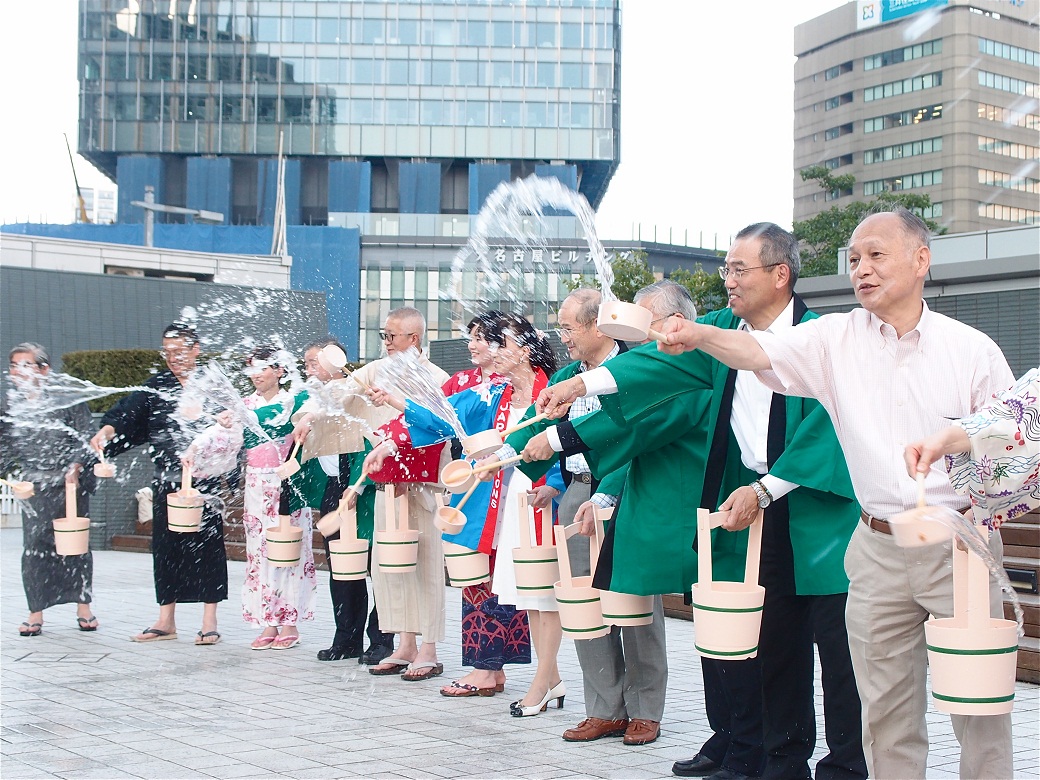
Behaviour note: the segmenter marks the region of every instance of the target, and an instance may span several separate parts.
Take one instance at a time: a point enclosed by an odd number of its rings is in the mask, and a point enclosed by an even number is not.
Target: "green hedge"
[[[63,369],[65,373],[103,387],[130,387],[139,386],[157,371],[166,367],[157,350],[133,349],[120,349],[118,350],[90,350],[70,352],[62,355]],[[104,412],[128,393],[119,393],[88,402],[92,412]]]

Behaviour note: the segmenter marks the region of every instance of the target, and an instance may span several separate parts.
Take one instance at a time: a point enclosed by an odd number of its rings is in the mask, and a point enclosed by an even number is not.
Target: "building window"
[[[823,165],[827,168],[831,170],[848,165],[852,164],[853,160],[853,154],[847,154],[841,156],[828,159],[824,161]]]
[[[983,38],[979,38],[979,52],[1007,60],[1034,66],[1040,65],[1040,52],[1029,50]]]
[[[864,123],[864,133],[870,133],[942,118],[943,104],[936,104],[914,110],[899,112],[867,119]]]
[[[851,122],[846,124],[827,129],[825,132],[825,140],[833,140],[841,136],[853,133],[853,126]]]
[[[1040,179],[1018,176],[999,171],[979,169],[978,174],[978,180],[980,184],[1036,194],[1040,193]]]
[[[853,101],[853,93],[850,92],[827,99],[824,104],[825,112],[851,102]]]
[[[895,49],[865,57],[863,63],[864,71],[872,70],[910,60],[941,53],[942,49],[942,42],[940,38],[911,46]]]
[[[864,102],[879,100],[911,92],[920,91],[942,85],[942,72],[940,71],[868,87],[864,91]]]
[[[1018,112],[1008,108],[984,103],[978,103],[978,118],[1001,123],[1006,126],[1018,126],[1036,130],[1040,128],[1040,115],[1036,114]]]
[[[1025,95],[1031,97],[1040,97],[1040,87],[1035,83],[1002,75],[980,70],[978,74],[978,85],[1018,95]]]
[[[845,188],[841,189],[835,189],[825,193],[825,201],[830,201],[849,196],[853,194],[852,188]]]
[[[872,164],[907,157],[933,153],[942,151],[942,137],[937,137],[929,139],[867,150],[864,154],[864,164]]]
[[[851,72],[853,68],[853,61],[848,61],[829,68],[825,72],[825,80],[830,80],[848,72]]]
[[[916,208],[912,211],[923,219],[938,219],[942,217],[943,213],[943,205],[941,201],[936,203],[931,203],[927,208]]]
[[[1008,222],[1030,224],[1040,224],[1040,211],[997,204],[978,202],[978,216]]]
[[[899,191],[937,185],[942,183],[942,169],[911,174],[864,182],[863,191],[865,196],[874,196],[886,191]]]
[[[991,153],[1016,159],[1037,159],[1040,154],[1040,148],[1023,144],[982,136],[978,136],[979,151]]]

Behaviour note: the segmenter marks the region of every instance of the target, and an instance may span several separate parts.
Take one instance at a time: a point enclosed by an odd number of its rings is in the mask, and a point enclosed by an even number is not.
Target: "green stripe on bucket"
[[[692,608],[707,611],[725,613],[743,613],[760,612],[764,609],[762,606],[747,608],[727,608],[707,606],[694,603]]]
[[[577,600],[561,599],[557,596],[557,602],[561,604],[585,604],[589,603],[598,602],[599,598],[594,598]]]
[[[376,544],[387,545],[417,545],[418,541],[403,541],[399,542],[391,541],[385,541],[377,540]]]
[[[367,569],[368,568],[356,571],[349,571],[345,572],[341,571],[333,571],[332,574],[340,576],[354,576],[362,574],[367,574]]]
[[[391,564],[387,564],[381,562],[378,564],[380,568],[415,568],[417,564],[415,563]]]
[[[619,614],[603,613],[603,618],[632,619],[650,617],[653,613],[649,613]]]
[[[562,627],[563,631],[574,633],[584,633],[602,630],[606,628],[606,625],[601,625],[601,626],[589,628],[573,628],[565,626]]]
[[[482,554],[477,551],[472,551],[464,553],[445,553],[445,558],[452,558],[469,557],[475,555]]]
[[[943,695],[932,691],[933,698],[943,701],[954,703],[979,704],[984,704],[1005,703],[1013,700],[1015,696],[1014,692],[1011,695],[998,697],[980,697],[976,698],[968,697],[959,697]]]
[[[734,651],[721,651],[704,648],[695,644],[695,649],[700,653],[709,655],[726,656],[746,655],[758,651],[758,646],[755,646],[746,650]]]
[[[552,585],[544,586],[520,586],[516,586],[518,591],[548,591],[552,590]]]
[[[1007,654],[1017,652],[1019,647],[1015,646],[1000,648],[968,649],[946,648],[938,647],[930,645],[925,645],[929,651],[945,654],[958,655],[992,655]]]
[[[54,533],[89,533],[89,528],[85,529],[70,529],[66,530],[54,529]]]
[[[549,559],[514,559],[514,564],[518,565],[527,564],[556,563],[558,562],[558,558],[553,558]]]
[[[289,559],[283,559],[273,558],[268,555],[268,561],[271,563],[286,563],[295,564],[299,562],[301,558]]]
[[[449,580],[453,583],[457,583],[474,582],[488,579],[490,575],[486,574],[485,574],[476,577],[464,578],[451,577],[449,574]]]

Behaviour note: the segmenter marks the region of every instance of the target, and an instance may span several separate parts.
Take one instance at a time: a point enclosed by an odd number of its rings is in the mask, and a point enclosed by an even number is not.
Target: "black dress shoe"
[[[340,648],[334,646],[318,651],[317,658],[320,661],[336,661],[360,657],[361,653],[360,649]]]
[[[692,759],[678,761],[673,764],[672,771],[674,775],[685,777],[701,777],[710,775],[716,772],[721,767],[718,763],[704,756],[698,752]]]
[[[385,645],[371,645],[359,658],[357,663],[367,665],[375,665],[380,663],[383,659],[393,655],[393,647]]]
[[[722,768],[712,774],[706,776],[706,780],[750,780],[750,776],[728,769]]]

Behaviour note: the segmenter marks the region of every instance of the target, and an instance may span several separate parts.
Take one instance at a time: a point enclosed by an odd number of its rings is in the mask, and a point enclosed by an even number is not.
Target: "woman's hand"
[[[380,406],[387,405],[401,412],[405,411],[405,405],[404,400],[385,391],[379,388],[371,387],[365,393],[374,406]]]
[[[366,457],[363,464],[363,469],[364,473],[369,474],[379,471],[382,467],[386,458],[396,453],[396,448],[390,441],[384,441],[375,447]]]
[[[927,473],[930,469],[932,464],[947,454],[953,454],[970,451],[970,439],[961,427],[954,425],[946,428],[922,440],[907,445],[904,450],[904,460],[909,476],[916,479],[918,473]]]
[[[314,415],[309,413],[302,418],[293,430],[291,435],[295,443],[302,446],[306,440],[312,428]]]

